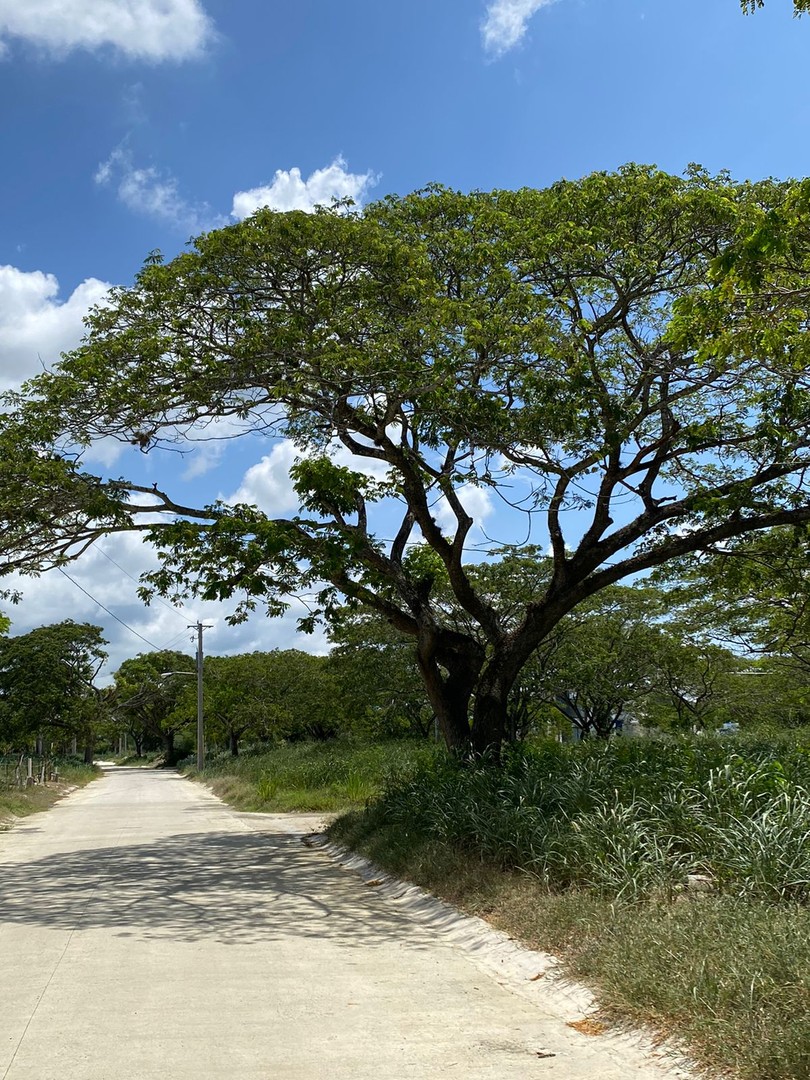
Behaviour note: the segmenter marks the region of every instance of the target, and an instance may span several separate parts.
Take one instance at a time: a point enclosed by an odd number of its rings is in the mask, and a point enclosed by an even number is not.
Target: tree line
[[[667,581],[611,586],[561,620],[523,669],[507,703],[508,738],[513,742],[544,735],[566,738],[602,738],[640,730],[688,733],[716,730],[725,726],[785,728],[810,724],[810,607],[807,602],[808,537],[791,530],[744,542],[719,558],[687,560],[669,572]],[[203,672],[204,717],[208,746],[235,755],[246,745],[344,737],[375,740],[395,737],[434,738],[440,730],[422,679],[414,643],[371,609],[345,608],[332,624],[329,654],[317,656],[293,648],[205,658]],[[118,747],[124,734],[135,756],[157,750],[169,763],[190,752],[196,718],[196,657],[174,649],[143,653],[123,661],[106,688],[94,683],[105,654],[101,628],[68,621],[0,639],[0,753],[40,746],[52,752]],[[526,547],[467,569],[480,587],[499,592],[501,603],[518,603],[554,570],[551,561]],[[452,589],[445,587],[447,618],[463,623],[467,615],[459,605],[452,611]]]

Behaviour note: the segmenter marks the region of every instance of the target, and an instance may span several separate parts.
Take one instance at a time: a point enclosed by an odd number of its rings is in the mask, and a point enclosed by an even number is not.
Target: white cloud
[[[168,172],[152,166],[137,166],[128,147],[123,143],[114,149],[108,158],[99,165],[94,175],[95,184],[115,187],[118,199],[131,211],[157,219],[188,234],[195,234],[225,225],[229,220],[222,215],[215,214],[207,204],[193,204],[180,193],[177,179]],[[344,160],[338,157],[331,165],[313,172],[307,180],[303,180],[299,169],[277,170],[271,185],[235,193],[231,218],[244,219],[260,207],[266,206],[281,211],[298,209],[310,212],[320,205],[331,205],[333,199],[349,198],[360,204],[367,190],[378,181],[375,173],[354,174],[348,171]]]
[[[298,509],[299,501],[293,487],[289,472],[299,454],[291,440],[284,439],[273,448],[270,454],[263,456],[261,460],[247,470],[238,489],[226,501],[232,504],[241,503],[256,506],[270,517]]]
[[[60,354],[76,346],[83,336],[83,319],[90,307],[104,301],[110,285],[92,277],[80,284],[66,300],[59,300],[59,282],[55,276],[41,271],[23,271],[11,265],[0,265],[0,389],[10,389],[58,361]]]
[[[298,210],[311,211],[318,205],[331,205],[333,199],[349,198],[360,204],[368,189],[377,183],[379,177],[370,171],[362,174],[354,174],[348,171],[346,161],[339,155],[329,166],[314,171],[305,181],[302,177],[300,169],[295,167],[288,170],[276,170],[273,181],[267,185],[235,193],[233,200],[232,217],[242,220],[262,206],[281,211]]]
[[[224,219],[214,216],[206,204],[195,205],[189,202],[179,193],[177,179],[170,174],[153,167],[135,167],[130,151],[124,146],[118,146],[110,155],[108,159],[99,165],[94,176],[95,182],[101,186],[113,185],[121,202],[130,210],[159,220],[187,233],[199,233],[225,223]]]
[[[21,39],[59,57],[78,49],[93,51],[104,48],[111,48],[131,59],[154,62],[182,60],[198,56],[215,35],[213,25],[198,0],[0,0],[0,49],[7,51],[7,38]]]
[[[554,0],[494,0],[487,7],[486,16],[481,28],[483,43],[486,51],[497,57],[502,55],[518,44],[525,34],[529,20],[540,9],[554,2]]]
[[[491,495],[487,489],[475,485],[467,484],[456,489],[456,494],[469,515],[474,521],[476,526],[481,526],[494,510]],[[440,528],[448,535],[452,535],[458,527],[458,522],[446,498],[443,496],[433,507],[433,516]]]

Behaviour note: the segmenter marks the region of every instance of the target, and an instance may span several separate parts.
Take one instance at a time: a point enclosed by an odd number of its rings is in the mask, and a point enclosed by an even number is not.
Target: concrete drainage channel
[[[531,1002],[548,1017],[559,1022],[559,1037],[553,1046],[537,1046],[534,1051],[538,1058],[580,1059],[584,1055],[604,1056],[623,1065],[627,1079],[696,1080],[698,1073],[681,1052],[665,1043],[656,1042],[643,1032],[608,1029],[593,1016],[596,1006],[594,996],[587,988],[563,977],[558,960],[552,955],[524,947],[476,916],[466,915],[416,886],[392,877],[366,859],[329,841],[322,832],[304,836],[303,844],[322,852],[347,871],[355,873],[386,902],[396,906],[398,911],[435,932],[447,946],[459,950],[480,970],[504,988]],[[599,1076],[598,1062],[594,1060],[594,1078]]]

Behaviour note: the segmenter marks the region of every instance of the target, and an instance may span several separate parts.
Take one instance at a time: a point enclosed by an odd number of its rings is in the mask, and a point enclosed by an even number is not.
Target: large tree
[[[40,567],[115,529],[141,529],[161,549],[162,568],[150,581],[161,592],[189,588],[210,599],[244,595],[244,610],[262,601],[274,615],[296,591],[317,592],[316,612],[327,618],[344,599],[373,609],[413,641],[426,691],[449,746],[483,751],[506,737],[508,696],[527,661],[570,610],[604,588],[695,550],[752,531],[810,518],[806,473],[810,460],[805,294],[789,300],[777,285],[791,270],[775,263],[763,272],[756,237],[772,235],[798,193],[795,184],[740,184],[693,169],[681,179],[647,167],[630,166],[537,190],[463,194],[435,187],[347,213],[345,206],[314,213],[260,211],[246,221],[199,237],[190,250],[166,264],[152,256],[130,288],[120,288],[90,317],[85,344],[31,383],[7,420],[3,439],[56,469],[61,456],[75,472],[57,473],[57,494],[67,491],[65,520],[36,514],[32,530]],[[163,483],[96,482],[80,471],[81,450],[101,438],[116,438],[154,455],[215,434],[224,421],[226,435],[291,439],[300,453],[292,472],[302,510],[277,518],[249,505],[187,504]],[[504,605],[466,569],[482,489],[524,513],[551,552],[552,572],[527,603]],[[19,507],[20,488],[12,475],[0,487],[0,506]],[[17,566],[26,524],[18,519],[7,567]],[[445,588],[475,631],[446,616]],[[788,308],[793,336],[772,330]],[[82,482],[93,507],[80,514]],[[810,234],[806,226],[790,243],[799,249]]]

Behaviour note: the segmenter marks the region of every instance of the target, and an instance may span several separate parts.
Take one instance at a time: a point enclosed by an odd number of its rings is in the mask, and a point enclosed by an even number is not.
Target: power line
[[[184,630],[173,638],[167,642],[162,646],[162,650],[166,650],[168,649],[182,638],[186,637],[186,631]],[[192,642],[193,640],[193,634],[192,636]]]
[[[131,574],[106,552],[100,545],[97,549],[100,553],[128,578],[140,586],[140,581]],[[187,617],[178,609],[166,602],[161,597],[157,596],[153,598],[163,606],[175,614],[185,622],[187,623]]]
[[[108,608],[99,601],[87,590],[61,567],[56,567],[57,570],[70,581],[84,594],[122,626],[148,645],[155,651],[160,651],[160,646],[155,644],[135,630]]]

